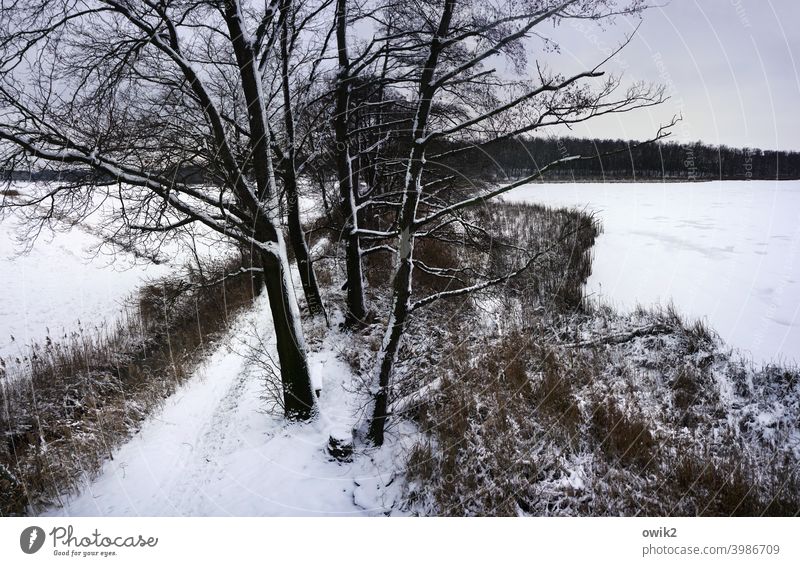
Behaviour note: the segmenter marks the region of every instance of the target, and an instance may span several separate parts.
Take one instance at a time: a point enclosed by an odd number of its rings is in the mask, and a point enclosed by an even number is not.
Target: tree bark
[[[284,186],[286,190],[287,215],[289,238],[295,258],[308,308],[311,316],[322,316],[327,320],[326,312],[319,288],[316,276],[303,229],[301,224],[295,175],[290,171],[284,178]],[[287,163],[287,167],[294,168],[293,164]]]
[[[315,414],[315,397],[311,384],[304,339],[299,323],[299,315],[293,289],[289,283],[288,261],[284,253],[283,261],[272,254],[265,253],[261,255],[264,268],[264,279],[272,314],[283,388],[284,406],[285,416],[290,419],[307,420]]]
[[[277,221],[278,216],[278,199],[266,111],[259,74],[256,66],[252,40],[247,33],[241,20],[241,9],[238,0],[226,0],[225,5],[225,17],[242,83],[242,88],[248,109],[251,134],[252,164],[257,184],[258,194],[252,213],[256,220],[253,227],[256,239],[261,242],[272,244],[261,253],[264,270],[264,278],[272,312],[284,395],[284,409],[288,419],[308,419],[314,415],[316,403],[312,388],[299,312],[290,274],[290,269],[282,233]]]
[[[363,273],[360,240],[358,233],[358,221],[357,184],[354,179],[354,175],[349,147],[348,128],[350,78],[349,73],[350,64],[347,48],[347,0],[337,0],[336,17],[336,31],[339,67],[337,79],[335,102],[334,127],[336,146],[336,162],[340,193],[341,212],[344,220],[343,233],[346,249],[347,303],[347,310],[345,322],[347,326],[358,326],[364,324],[366,313]]]
[[[385,335],[378,362],[378,388],[374,396],[373,416],[370,423],[367,437],[376,446],[381,446],[384,441],[385,424],[389,414],[388,410],[391,379],[392,372],[410,308],[410,294],[413,266],[412,262],[414,241],[413,235],[405,231],[401,236],[400,251],[400,263],[393,282],[393,296],[391,316]]]
[[[291,56],[289,46],[289,25],[292,0],[283,0],[281,4],[280,48],[281,58],[281,86],[283,98],[283,115],[287,141],[287,146],[284,156],[283,175],[287,206],[287,216],[290,241],[294,254],[309,312],[313,316],[323,316],[328,321],[301,222],[298,198],[296,155],[296,137],[291,95],[289,61]]]

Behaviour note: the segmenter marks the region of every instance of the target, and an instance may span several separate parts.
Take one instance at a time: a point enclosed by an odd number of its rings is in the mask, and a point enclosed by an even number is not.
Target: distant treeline
[[[496,142],[486,145],[432,144],[431,165],[438,163],[449,171],[473,178],[517,178],[533,174],[540,168],[557,159],[577,155],[594,157],[590,159],[572,161],[543,175],[545,179],[624,180],[695,180],[800,179],[800,151],[779,151],[707,145],[700,142],[689,144],[662,142],[639,145],[633,141],[574,138],[529,138]],[[75,170],[47,170],[31,172],[23,171],[0,172],[7,179],[18,180],[75,182],[97,173]],[[158,173],[171,176],[177,181],[193,183],[212,183],[199,167]]]
[[[480,147],[467,148],[446,158],[447,166],[463,174],[485,176],[520,177],[532,174],[552,161],[573,155],[596,156],[591,159],[573,161],[545,174],[545,179],[566,179],[653,180],[660,179],[693,180],[800,179],[800,152],[779,151],[707,145],[702,143],[682,144],[673,142],[644,144],[636,147],[637,142],[573,138],[531,138],[523,140],[507,140]]]
[[[48,166],[40,170],[30,171],[16,171],[0,170],[0,182],[4,180],[21,181],[51,182],[74,183],[78,184],[82,181],[103,182],[111,182],[115,180],[109,176],[87,169],[73,169]],[[208,179],[200,167],[184,167],[179,170],[161,171],[154,171],[161,176],[168,176],[179,182],[194,184],[208,183]]]

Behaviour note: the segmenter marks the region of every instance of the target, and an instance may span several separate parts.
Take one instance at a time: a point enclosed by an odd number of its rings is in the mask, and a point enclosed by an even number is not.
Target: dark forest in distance
[[[639,145],[633,141],[574,138],[530,138],[525,140],[506,140],[460,153],[447,165],[462,173],[492,172],[495,176],[516,178],[530,174],[551,161],[573,155],[598,155],[595,159],[575,161],[546,173],[543,179],[628,180],[656,180],[663,179],[693,181],[697,180],[800,179],[800,151],[779,151],[709,145],[699,142],[684,144],[669,141]]]
[[[573,155],[598,155],[593,159],[575,161],[543,174],[543,180],[626,180],[630,181],[677,180],[691,181],[760,179],[765,180],[800,180],[800,151],[780,151],[710,145],[699,142],[688,144],[667,141],[640,145],[633,141],[578,138],[535,138],[497,141],[490,144],[437,144],[436,153],[460,150],[438,162],[448,169],[468,178],[495,179],[523,177],[535,173],[537,169],[554,160]],[[82,175],[78,171],[45,169],[38,171],[4,171],[1,176],[18,181],[74,181]],[[203,177],[199,170],[191,170],[187,168],[177,175],[181,179],[201,183]]]

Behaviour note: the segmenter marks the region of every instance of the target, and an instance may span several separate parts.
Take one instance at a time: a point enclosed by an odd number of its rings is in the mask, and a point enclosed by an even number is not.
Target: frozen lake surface
[[[596,213],[603,224],[603,233],[596,242],[592,274],[587,284],[587,292],[622,310],[632,309],[638,304],[646,305],[674,303],[678,310],[689,317],[705,319],[727,343],[760,362],[774,361],[800,362],[800,181],[727,181],[700,183],[582,183],[531,184],[507,193],[505,201],[521,201],[585,209]]]
[[[4,291],[0,304],[0,357],[21,355],[27,351],[26,346],[32,342],[42,342],[48,335],[55,340],[80,329],[90,330],[114,320],[123,310],[125,299],[150,277],[168,273],[168,266],[145,265],[135,262],[132,256],[122,253],[112,257],[94,254],[91,250],[100,240],[91,233],[79,228],[56,234],[43,233],[28,254],[20,254],[21,247],[16,241],[18,226],[16,219],[12,217],[0,221],[0,287]]]
[[[3,294],[0,300],[0,358],[28,353],[28,345],[34,342],[42,343],[47,337],[58,340],[81,329],[91,332],[106,325],[112,325],[122,313],[129,298],[147,281],[176,271],[194,257],[175,239],[162,246],[159,256],[164,262],[158,265],[127,252],[106,248],[97,254],[97,247],[103,241],[99,233],[105,225],[101,210],[94,213],[80,226],[54,232],[44,228],[27,253],[18,238],[24,235],[19,214],[11,211],[0,222],[0,288]],[[225,246],[199,239],[195,242],[201,257],[223,256],[230,250]],[[20,182],[13,186],[24,195],[34,193],[34,184]]]
[[[593,272],[587,284],[588,292],[622,310],[672,301],[686,316],[705,319],[731,345],[752,356],[755,361],[800,361],[800,182],[753,181],[696,183],[579,183],[531,184],[508,193],[506,200],[582,208],[597,213],[604,227],[595,247]],[[134,265],[129,258],[118,256],[113,267],[109,258],[88,258],[85,249],[96,242],[94,236],[80,229],[58,235],[50,242],[45,236],[28,256],[16,257],[13,236],[15,229],[13,218],[0,222],[0,284],[5,295],[0,303],[0,356],[18,354],[25,343],[75,330],[79,319],[86,328],[116,316],[126,296],[140,286],[147,277],[161,275],[175,267]]]

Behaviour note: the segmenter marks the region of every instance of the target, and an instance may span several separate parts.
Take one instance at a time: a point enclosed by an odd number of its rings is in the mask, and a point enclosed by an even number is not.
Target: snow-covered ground
[[[276,360],[271,314],[264,296],[253,308],[242,314],[224,340],[211,348],[206,359],[190,378],[126,443],[113,450],[113,459],[107,460],[98,477],[88,478],[77,494],[61,496],[61,505],[45,510],[45,515],[64,516],[343,515],[368,515],[395,512],[403,479],[394,476],[401,467],[400,447],[390,442],[380,450],[361,451],[349,462],[337,462],[325,451],[331,434],[346,439],[362,415],[364,401],[357,392],[359,387],[348,366],[336,356],[343,343],[335,328],[310,355],[315,384],[321,384],[321,416],[311,424],[287,423],[280,414],[267,414],[263,376],[247,359],[265,343]],[[29,253],[19,255],[18,220],[13,214],[0,222],[0,282],[6,294],[0,304],[0,357],[20,354],[29,343],[111,323],[120,313],[128,296],[148,280],[177,270],[192,257],[176,244],[162,254],[170,261],[158,266],[119,252],[112,257],[89,253],[100,241],[97,220],[91,219],[83,226],[54,234],[43,233]],[[196,242],[202,257],[226,255],[227,247],[201,240]],[[306,198],[301,204],[306,218],[318,213]]]
[[[570,206],[596,212],[604,229],[595,246],[592,272],[586,291],[622,310],[672,301],[683,314],[696,318],[704,318],[731,345],[752,356],[756,362],[773,361],[800,362],[800,181],[736,181],[699,183],[581,183],[531,184],[510,192],[504,200],[532,202],[553,206]]]
[[[133,254],[106,246],[99,254],[97,249],[102,240],[100,234],[106,227],[102,207],[90,215],[80,226],[64,230],[57,224],[58,231],[42,230],[30,251],[18,238],[23,235],[18,214],[12,213],[0,220],[0,287],[4,292],[0,307],[0,357],[21,355],[32,342],[41,342],[47,337],[58,339],[82,329],[88,331],[112,323],[122,312],[126,300],[147,280],[164,276],[182,268],[186,263],[194,261],[194,255],[178,238],[163,244],[158,257],[165,262],[157,265],[146,259],[136,258]],[[204,258],[225,256],[231,249],[217,239],[197,236],[193,242],[199,256]],[[24,195],[29,193],[29,183],[19,182],[13,186]]]
[[[248,344],[274,344],[268,304],[263,297],[235,323],[228,340],[221,344],[178,392],[168,399],[162,411],[152,416],[132,439],[115,452],[113,461],[107,461],[100,475],[77,496],[65,499],[64,506],[51,509],[44,514],[54,516],[194,516],[371,515],[389,512],[396,503],[402,481],[393,475],[402,462],[391,441],[379,451],[357,454],[351,463],[339,463],[325,452],[330,432],[347,432],[357,423],[360,409],[350,368],[336,357],[337,331],[331,332],[320,349],[309,356],[313,374],[323,385],[320,399],[321,417],[312,424],[288,423],[279,415],[266,415],[263,382],[246,363]]]
[[[25,346],[34,341],[42,342],[48,335],[55,339],[78,330],[78,323],[87,330],[111,321],[121,312],[125,298],[142,284],[146,279],[167,273],[171,267],[136,262],[133,257],[123,253],[117,254],[112,258],[88,253],[98,242],[98,237],[89,231],[76,228],[64,233],[51,234],[43,233],[29,253],[20,255],[21,248],[16,239],[19,223],[12,217],[0,221],[0,287],[4,291],[0,305],[0,357],[18,355],[24,352]]]

